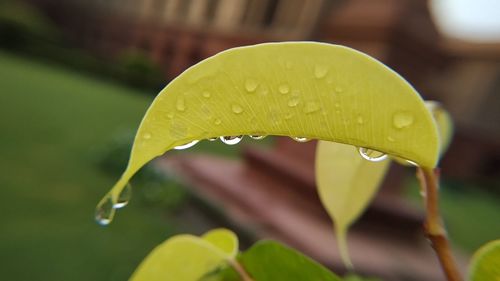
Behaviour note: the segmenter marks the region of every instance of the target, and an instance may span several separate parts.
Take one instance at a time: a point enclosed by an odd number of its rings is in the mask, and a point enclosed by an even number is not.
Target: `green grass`
[[[151,99],[132,90],[84,76],[78,73],[0,52],[0,276],[0,280],[125,280],[145,255],[154,247],[175,231],[164,210],[147,207],[133,201],[130,206],[119,212],[114,223],[104,229],[93,222],[94,206],[115,180],[97,169],[94,153],[95,148],[109,141],[116,132],[125,129],[135,130]]]

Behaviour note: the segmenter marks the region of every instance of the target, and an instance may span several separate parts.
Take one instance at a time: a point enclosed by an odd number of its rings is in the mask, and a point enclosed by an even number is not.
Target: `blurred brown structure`
[[[442,36],[435,26],[425,0],[346,0],[342,1],[312,0],[112,0],[105,1],[85,0],[30,0],[45,11],[64,28],[70,41],[107,58],[129,48],[142,50],[164,69],[167,80],[171,79],[193,64],[220,51],[233,47],[272,41],[299,40],[314,40],[346,45],[370,54],[390,66],[412,83],[425,98],[441,101],[451,112],[456,122],[456,138],[442,164],[445,176],[459,178],[500,177],[500,132],[497,127],[500,120],[500,44],[481,45],[455,41]],[[164,160],[162,164],[174,169],[184,176],[199,193],[227,208],[232,218],[254,229],[259,237],[274,237],[285,241],[337,270],[342,269],[328,218],[320,206],[315,190],[313,167],[314,143],[299,144],[287,139],[279,139],[275,149],[267,151],[251,148],[245,150],[243,161],[233,161],[205,156],[195,156]],[[420,232],[421,214],[404,202],[397,194],[403,174],[394,167],[378,197],[352,232],[351,245],[355,263],[362,272],[382,276],[389,280],[443,280],[435,258]]]

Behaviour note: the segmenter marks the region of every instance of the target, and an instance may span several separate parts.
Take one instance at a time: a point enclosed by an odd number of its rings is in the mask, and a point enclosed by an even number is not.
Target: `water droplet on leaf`
[[[117,209],[125,207],[129,202],[131,198],[132,194],[132,188],[130,184],[131,183],[128,183],[121,192],[118,197],[116,202],[113,206],[113,208]]]
[[[246,79],[245,85],[245,89],[249,92],[254,92],[258,86],[258,82],[253,79],[248,79],[247,81]]]
[[[190,142],[183,145],[177,146],[173,148],[176,150],[180,150],[187,149],[195,145],[200,141],[198,140],[194,140]]]
[[[232,110],[235,114],[239,114],[243,112],[244,111],[242,107],[241,106],[237,104],[233,104],[231,108]]]
[[[382,161],[388,158],[387,154],[374,150],[362,147],[358,150],[360,155],[365,159],[369,161],[376,162]]]
[[[222,142],[228,145],[233,145],[237,144],[242,140],[243,136],[221,136],[220,139]]]
[[[212,138],[208,138],[209,141],[215,141],[220,138],[218,137],[214,137]]]
[[[311,140],[305,137],[292,137],[292,139],[298,142],[303,142],[301,143],[305,142],[309,142],[307,141]]]
[[[96,208],[95,217],[96,222],[101,225],[106,226],[104,225],[109,225],[113,219],[115,211],[114,204],[112,198],[110,194],[108,194],[100,201]]]
[[[327,72],[328,72],[328,68],[325,66],[320,65],[316,65],[314,70],[314,74],[316,78],[320,79],[326,76]]]
[[[176,102],[176,109],[181,112],[185,111],[186,109],[186,107],[184,98],[178,98]]]
[[[278,89],[280,93],[285,94],[289,93],[290,89],[289,85],[285,84],[281,84]]]
[[[292,98],[287,102],[289,103],[287,103],[289,107],[293,107],[297,106],[300,102],[300,99],[298,98]]]
[[[218,118],[217,117],[214,121],[214,124],[219,125],[222,123],[222,120]]]
[[[267,136],[263,135],[249,135],[249,137],[255,140],[261,140],[265,138]]]
[[[307,102],[304,108],[304,113],[308,114],[313,113],[319,110],[320,109],[319,105],[315,102]]]
[[[414,119],[413,115],[409,112],[398,112],[394,114],[393,119],[393,124],[397,129],[401,129],[406,128],[412,125],[414,121]]]

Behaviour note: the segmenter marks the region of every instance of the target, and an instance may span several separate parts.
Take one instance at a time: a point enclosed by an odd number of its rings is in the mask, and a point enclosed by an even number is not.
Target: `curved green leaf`
[[[489,242],[483,246],[473,255],[471,263],[469,270],[469,281],[500,281],[500,239]]]
[[[201,238],[190,235],[179,235],[171,238],[157,247],[146,257],[133,274],[130,280],[135,281],[194,281],[198,280],[211,271],[224,264],[228,255],[212,244]]]
[[[235,233],[227,229],[220,228],[222,229],[215,229],[208,232],[201,237],[206,241],[210,243],[221,250],[225,254],[228,259],[233,259],[237,256],[239,246],[238,239]]]
[[[352,263],[349,256],[347,246],[347,232],[349,227],[361,214],[372,199],[378,188],[389,166],[390,161],[386,160],[375,162],[366,160],[359,155],[357,148],[350,145],[321,141],[318,144],[316,154],[316,179],[319,195],[322,202],[327,211],[334,222],[337,241],[341,256],[346,266],[352,267]]]

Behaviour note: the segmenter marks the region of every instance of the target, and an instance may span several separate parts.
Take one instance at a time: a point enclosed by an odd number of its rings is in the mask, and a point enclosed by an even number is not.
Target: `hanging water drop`
[[[362,147],[358,149],[360,155],[365,159],[369,161],[375,162],[379,162],[384,160],[388,158],[387,154],[374,150]]]
[[[261,140],[265,138],[267,136],[265,135],[249,135],[250,138],[256,140]]]
[[[413,115],[409,112],[398,112],[394,114],[393,119],[393,126],[398,129],[401,129],[406,128],[412,125],[414,121],[414,119]]]
[[[98,224],[105,226],[105,225],[109,225],[113,219],[115,212],[114,204],[112,198],[110,194],[108,194],[100,201],[96,208],[95,215],[95,219]]]
[[[218,137],[211,137],[213,138],[208,138],[208,140],[213,142],[214,141],[218,140],[220,138]]]
[[[316,65],[314,71],[314,75],[317,79],[321,79],[321,78],[325,77],[328,71],[328,68],[326,66],[322,65]]]
[[[233,113],[238,114],[242,113],[244,110],[241,106],[237,104],[233,104],[231,107],[231,108],[233,112]]]
[[[305,142],[309,142],[307,141],[311,140],[305,137],[292,137],[292,139],[298,142],[304,143]]]
[[[221,136],[220,139],[222,142],[228,145],[233,145],[237,144],[242,140],[243,136],[239,135],[241,136]]]
[[[258,82],[256,80],[252,79],[247,79],[245,83],[245,88],[248,92],[252,93],[253,92],[257,89],[258,85]]]
[[[176,150],[182,150],[187,149],[194,146],[195,145],[200,141],[198,140],[194,140],[190,142],[183,145],[180,145],[173,148]]]
[[[290,87],[286,84],[281,84],[278,89],[280,93],[285,94],[289,93],[290,89]]]
[[[129,202],[131,198],[132,194],[132,188],[130,184],[131,183],[128,183],[121,192],[118,197],[116,202],[114,203],[113,208],[117,209],[125,207]]]

